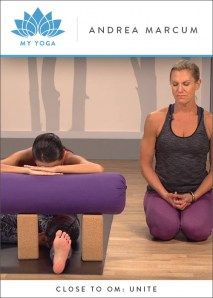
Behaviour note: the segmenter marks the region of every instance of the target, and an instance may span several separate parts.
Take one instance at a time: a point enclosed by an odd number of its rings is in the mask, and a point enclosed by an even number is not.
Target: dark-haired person
[[[32,148],[25,149],[14,153],[1,161],[1,172],[20,173],[32,175],[59,175],[65,173],[89,173],[102,172],[103,168],[101,165],[91,162],[80,156],[74,154],[69,150],[64,147],[59,137],[52,133],[44,133],[35,138]],[[79,235],[79,222],[76,215],[60,215],[56,216],[46,215],[39,215],[39,235],[40,243],[51,248],[50,253],[51,257],[53,260],[53,271],[58,274],[64,271],[67,259],[71,256],[71,244],[76,241]],[[8,243],[17,243],[17,224],[16,215],[11,215],[1,215],[1,241]]]
[[[177,233],[181,230],[190,241],[201,241],[205,240],[210,236],[213,224],[212,209],[212,203],[213,199],[212,186],[213,179],[212,170],[212,149],[213,121],[212,114],[197,106],[196,101],[196,92],[199,88],[201,83],[199,69],[197,65],[188,60],[182,60],[172,67],[170,74],[170,83],[175,102],[168,107],[151,113],[147,117],[144,129],[144,133],[141,144],[141,156],[140,160],[142,173],[147,181],[148,185],[144,200],[144,207],[146,216],[146,220],[151,234],[154,238],[162,240],[169,240],[175,237]],[[210,169],[208,172],[207,159],[208,152],[210,155]],[[156,161],[155,168],[153,168],[153,162],[154,154]]]

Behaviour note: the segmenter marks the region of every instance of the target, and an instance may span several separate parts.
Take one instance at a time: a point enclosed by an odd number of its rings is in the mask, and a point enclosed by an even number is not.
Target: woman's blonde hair
[[[180,60],[171,68],[170,75],[170,81],[171,79],[171,75],[173,71],[176,71],[187,70],[191,71],[191,73],[196,82],[200,79],[200,71],[198,66],[194,63],[189,60]]]

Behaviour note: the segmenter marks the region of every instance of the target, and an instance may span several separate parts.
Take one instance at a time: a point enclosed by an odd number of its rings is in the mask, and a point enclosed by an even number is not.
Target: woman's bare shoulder
[[[29,148],[17,151],[13,153],[7,157],[2,160],[1,159],[1,163],[7,164],[10,165],[19,166],[23,164],[28,164],[32,162],[33,158],[32,152],[32,148],[31,147]]]
[[[68,150],[67,149],[66,154],[64,161],[64,165],[70,165],[75,164],[86,163],[88,162],[84,157],[77,155],[72,152]]]
[[[160,122],[164,121],[168,110],[168,107],[164,108],[162,108],[154,111],[150,113],[147,117],[150,121],[152,121],[156,123],[156,122]]]
[[[159,117],[166,114],[168,110],[168,107],[165,107],[154,111],[149,114],[152,115],[153,115],[157,117],[158,116]]]
[[[204,110],[204,117],[205,117],[207,121],[212,121],[213,117],[213,113],[212,113],[208,111]]]
[[[158,136],[158,135],[162,128],[163,124],[165,121],[166,115],[168,110],[168,106],[167,108],[162,108],[158,110],[156,110],[147,115],[147,117],[145,123],[144,129],[144,133],[152,134],[156,136]]]

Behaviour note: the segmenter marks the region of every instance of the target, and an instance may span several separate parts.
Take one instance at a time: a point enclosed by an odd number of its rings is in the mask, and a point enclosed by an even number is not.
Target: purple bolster
[[[74,213],[81,214],[117,214],[122,212],[125,206],[126,192],[126,182],[123,176],[117,173],[103,172],[105,173],[79,174],[66,174],[59,176],[37,176],[21,174],[7,173],[1,173],[1,213],[7,214],[26,213],[49,214],[70,214]]]

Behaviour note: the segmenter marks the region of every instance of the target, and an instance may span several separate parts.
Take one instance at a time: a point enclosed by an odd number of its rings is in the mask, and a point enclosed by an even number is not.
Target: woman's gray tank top
[[[210,147],[210,141],[206,132],[204,121],[204,111],[202,107],[197,107],[198,119],[198,123],[197,128],[191,136],[185,137],[180,137],[174,134],[171,127],[171,123],[174,111],[174,104],[169,106],[169,107],[163,127],[156,141],[155,150],[156,163],[155,170],[161,182],[168,192],[172,192],[185,193],[195,191],[199,186],[207,175],[206,165],[207,157]],[[147,190],[153,190],[149,185]]]

